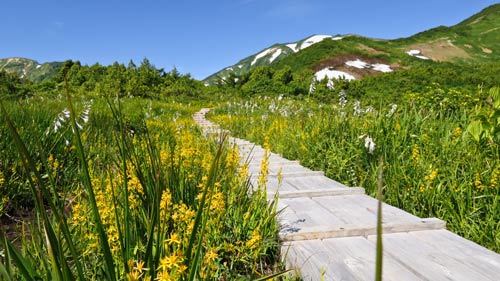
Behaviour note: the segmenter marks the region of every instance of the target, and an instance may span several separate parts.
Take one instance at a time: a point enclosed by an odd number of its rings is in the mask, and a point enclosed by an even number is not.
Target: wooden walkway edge
[[[271,152],[268,159],[269,165],[269,174],[267,178],[267,190],[270,197],[277,195],[280,212],[279,221],[281,226],[282,254],[288,268],[297,270],[304,280],[374,280],[375,266],[377,200],[364,194],[364,189],[357,187],[348,187],[324,176],[322,172],[313,171],[302,166],[296,161],[291,161]],[[435,218],[420,218],[387,204],[383,204],[383,280],[500,280],[500,255],[445,229],[445,222]],[[261,163],[266,154],[263,148],[245,140],[229,136],[229,142],[239,147],[242,160],[248,163],[252,184],[256,187]],[[193,116],[206,135],[229,133],[206,119],[205,116],[209,109],[202,109]]]

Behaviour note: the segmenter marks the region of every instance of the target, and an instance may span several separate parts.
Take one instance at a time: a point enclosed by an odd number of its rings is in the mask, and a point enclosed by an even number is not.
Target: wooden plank
[[[375,274],[375,248],[373,244],[368,241],[363,237],[350,237],[321,240],[311,240],[294,242],[284,245],[284,251],[286,263],[290,268],[299,268],[301,273],[302,280],[374,280]],[[390,256],[384,254],[383,265],[383,280],[422,280],[422,278],[406,268]]]
[[[300,190],[312,190],[317,189],[338,188],[349,188],[342,184],[328,178],[324,176],[310,176],[308,177],[299,177],[287,179],[286,181]]]
[[[376,234],[376,227],[364,226],[353,226],[337,227],[321,225],[321,226],[315,225],[317,226],[301,227],[303,228],[293,227],[289,227],[280,232],[280,238],[284,241],[293,241],[308,240],[321,239],[345,237],[366,236]],[[383,224],[383,232],[388,234],[393,233],[403,233],[412,231],[439,230],[445,228],[445,222],[435,218],[429,218],[427,219],[422,219],[418,222],[411,222],[387,223]],[[300,219],[294,220],[296,221],[301,222],[301,218],[305,216],[296,216]],[[290,228],[294,231],[289,231]]]
[[[314,197],[336,196],[345,195],[351,195],[364,194],[364,188],[336,188],[334,189],[329,189],[303,190],[279,191],[279,197],[284,199],[288,198],[309,197],[309,198]]]
[[[439,231],[429,231],[410,233],[410,235],[426,243],[432,247],[437,247],[445,249],[448,254],[455,257],[466,257],[467,263],[471,265],[490,276],[500,276],[500,255],[477,244],[458,235],[446,230],[441,230]]]
[[[323,172],[321,171],[306,171],[304,172],[297,172],[285,173],[281,173],[281,176],[284,180],[290,178],[294,177],[313,176],[318,176],[323,175]],[[278,173],[270,173],[269,172],[268,177],[278,177]],[[257,177],[260,175],[256,174],[254,174],[250,176],[253,177]]]
[[[280,192],[278,193],[285,192],[293,192],[297,191],[297,189],[291,185],[284,182],[280,183],[279,183],[277,178],[268,178],[268,181],[266,187],[267,193],[273,196],[274,196],[275,193]],[[250,178],[250,182],[253,188],[254,191],[258,188],[258,177],[252,177],[254,178]]]
[[[475,281],[498,280],[500,276],[500,256],[489,251],[481,247],[479,249],[468,241],[452,238],[452,234],[444,230],[437,231],[423,231],[411,233],[406,233],[388,234],[383,236],[384,250],[392,257],[398,260],[406,267],[423,275],[426,279],[439,281],[443,280],[473,280]],[[368,240],[375,244],[376,236],[369,236]]]
[[[374,213],[371,201],[365,198],[375,200],[365,195],[341,195],[337,196],[332,196],[305,198],[304,197],[292,198],[280,198],[278,207],[283,210],[279,217],[280,223],[284,225],[279,236],[286,241],[291,241],[311,239],[320,239],[338,237],[366,236],[376,233],[376,210]],[[391,233],[433,229],[441,229],[445,227],[445,223],[437,219],[421,219],[403,211],[388,205],[384,203],[383,208],[383,225],[384,233]],[[360,204],[356,204],[359,200]]]

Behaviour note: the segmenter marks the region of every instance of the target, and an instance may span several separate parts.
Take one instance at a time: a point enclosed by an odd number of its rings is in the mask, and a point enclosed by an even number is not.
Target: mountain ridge
[[[326,38],[336,38],[337,45],[345,46],[335,46],[324,40],[320,40],[307,47],[317,49],[325,48],[321,54],[315,56],[312,60],[303,61],[304,65],[313,71],[321,61],[340,55],[359,54],[372,58],[385,53],[394,64],[409,66],[413,63],[408,57],[439,62],[446,61],[450,62],[479,61],[485,61],[493,59],[500,59],[500,42],[494,38],[500,38],[500,4],[494,4],[452,26],[439,26],[420,32],[408,37],[392,39],[371,38],[356,34],[334,35],[313,35],[299,41],[286,43],[277,43],[258,52],[242,59],[235,64],[224,68],[202,80],[208,85],[222,82],[229,77],[246,75],[252,69],[258,66],[268,66],[277,67],[287,65],[295,68],[290,61],[300,58],[302,50],[297,52],[283,51],[275,58],[271,57],[273,48],[283,49],[292,44],[299,44],[316,36],[322,36]],[[329,49],[322,45],[330,45]],[[334,49],[340,49],[336,54]],[[352,42],[357,41],[357,45]]]
[[[20,57],[12,57],[8,58],[0,59],[0,71],[5,71],[16,74],[22,79],[27,79],[35,82],[39,82],[54,77],[62,66],[64,62],[52,62],[40,63],[36,60]]]

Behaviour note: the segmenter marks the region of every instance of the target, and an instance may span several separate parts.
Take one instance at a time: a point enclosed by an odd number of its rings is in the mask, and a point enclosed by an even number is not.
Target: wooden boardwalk
[[[304,280],[374,280],[375,264],[377,200],[364,194],[363,188],[348,187],[324,176],[322,172],[313,171],[302,166],[296,161],[291,161],[271,152],[269,158],[269,171],[267,186],[269,196],[277,195],[280,212],[279,221],[281,226],[280,237],[283,242],[282,251],[287,267],[298,271]],[[383,204],[383,280],[465,280],[469,281],[490,280],[500,280],[500,255],[446,230],[444,221],[434,218],[422,219],[387,204]],[[241,139],[230,137],[229,141],[239,147],[241,158],[248,163],[252,184],[256,187],[261,163],[266,154],[262,147]],[[209,109],[203,109],[194,115],[194,119],[201,127],[205,134],[218,134],[225,131],[204,118]]]

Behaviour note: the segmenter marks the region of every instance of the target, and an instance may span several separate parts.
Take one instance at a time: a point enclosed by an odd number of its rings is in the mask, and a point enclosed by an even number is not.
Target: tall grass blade
[[[377,216],[377,228],[376,251],[376,262],[375,281],[382,281],[383,272],[382,274],[383,266],[383,252],[382,237],[383,233],[382,220],[382,203],[383,197],[382,193],[383,187],[383,157],[381,156],[379,160],[378,174],[377,181],[377,197],[378,201]]]
[[[188,280],[195,280],[195,278],[198,268],[199,259],[201,254],[201,250],[202,238],[206,223],[206,219],[203,218],[203,214],[208,195],[212,193],[212,190],[214,186],[217,173],[219,161],[221,157],[223,150],[225,141],[221,141],[217,150],[217,152],[214,158],[209,172],[208,181],[206,187],[203,192],[201,200],[196,214],[194,226],[190,238],[186,255],[187,259],[186,264],[189,269],[189,275]],[[191,257],[198,229],[200,229],[200,232],[197,245],[197,249],[194,258],[194,263],[192,257]],[[208,201],[210,202],[211,195]],[[223,136],[223,140],[226,138]]]
[[[29,281],[38,279],[37,275],[35,274],[34,267],[29,260],[23,258],[23,256],[18,252],[17,251],[10,242],[6,240],[5,242],[6,244],[6,250],[9,254],[20,273],[25,279]]]
[[[70,120],[73,131],[74,139],[76,142],[76,146],[82,170],[83,184],[88,196],[91,207],[93,218],[95,222],[99,238],[99,243],[102,250],[105,262],[105,270],[108,280],[116,280],[115,268],[113,258],[108,241],[106,232],[100,216],[96,201],[96,200],[92,185],[88,166],[80,134],[79,129],[76,123],[76,115],[70,95],[67,80],[66,83],[66,93],[68,105],[70,113]]]

